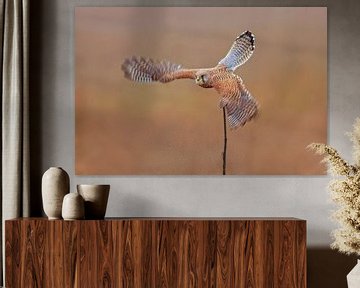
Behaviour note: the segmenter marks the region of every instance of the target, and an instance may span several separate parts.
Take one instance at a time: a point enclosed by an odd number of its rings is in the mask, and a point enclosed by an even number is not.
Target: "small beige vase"
[[[82,197],[79,193],[75,192],[74,193],[70,193],[64,196],[62,208],[62,216],[64,220],[77,220],[84,219],[85,214],[84,209],[84,201]]]
[[[69,176],[66,171],[59,167],[51,167],[43,174],[42,181],[42,192],[43,208],[45,212],[49,219],[61,219],[62,205],[63,199],[65,195],[69,193]]]
[[[105,217],[108,199],[110,189],[110,185],[101,185],[85,184],[77,185],[77,189],[78,193],[82,196],[85,202],[85,219],[102,219]]]

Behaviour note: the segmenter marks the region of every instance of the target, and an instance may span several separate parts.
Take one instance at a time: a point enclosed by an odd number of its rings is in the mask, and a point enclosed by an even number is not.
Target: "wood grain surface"
[[[244,219],[240,218],[226,219],[194,219],[160,218],[92,220],[72,221],[50,220],[39,218],[24,218],[5,221],[6,236],[6,287],[83,287],[87,288],[112,287],[167,287],[171,288],[196,287],[226,287],[255,288],[268,287],[301,288],[306,287],[306,221],[294,219]]]

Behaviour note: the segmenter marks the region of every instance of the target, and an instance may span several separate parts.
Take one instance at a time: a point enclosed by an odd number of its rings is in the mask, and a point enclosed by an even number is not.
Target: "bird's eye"
[[[205,75],[201,75],[201,78],[202,82],[205,82]]]

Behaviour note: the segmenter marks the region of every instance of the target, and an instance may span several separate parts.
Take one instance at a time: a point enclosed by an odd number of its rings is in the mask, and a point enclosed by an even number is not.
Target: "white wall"
[[[329,178],[325,176],[304,177],[294,176],[279,177],[235,176],[218,177],[210,176],[154,177],[150,176],[140,177],[87,177],[74,175],[75,152],[74,136],[75,132],[73,41],[74,6],[98,6],[102,5],[115,6],[142,4],[146,6],[157,4],[165,6],[176,1],[107,1],[90,0],[84,1],[45,0],[32,3],[32,24],[31,81],[30,85],[32,102],[32,131],[33,189],[38,189],[42,173],[50,166],[60,166],[66,169],[71,176],[72,190],[80,183],[110,183],[111,187],[107,216],[289,216],[302,218],[308,220],[308,246],[327,246],[331,240],[328,234],[335,225],[328,219],[332,207],[326,189]],[[338,148],[348,160],[351,156],[351,145],[344,135],[345,131],[350,131],[354,119],[360,115],[360,27],[360,4],[357,0],[337,1],[268,1],[264,0],[252,1],[226,1],[219,2],[209,1],[177,1],[187,7],[194,3],[204,6],[249,6],[253,5],[260,6],[328,6],[328,52],[329,110],[328,133],[329,143]]]

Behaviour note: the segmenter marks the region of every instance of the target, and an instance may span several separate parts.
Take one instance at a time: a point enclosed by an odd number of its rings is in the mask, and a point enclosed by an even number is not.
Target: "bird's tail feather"
[[[160,61],[156,61],[149,58],[137,57],[134,56],[126,59],[123,63],[121,67],[124,72],[125,77],[130,80],[140,82],[155,82],[153,81],[167,82],[171,80],[166,79],[166,75],[181,69],[181,65],[171,63],[165,60]]]

